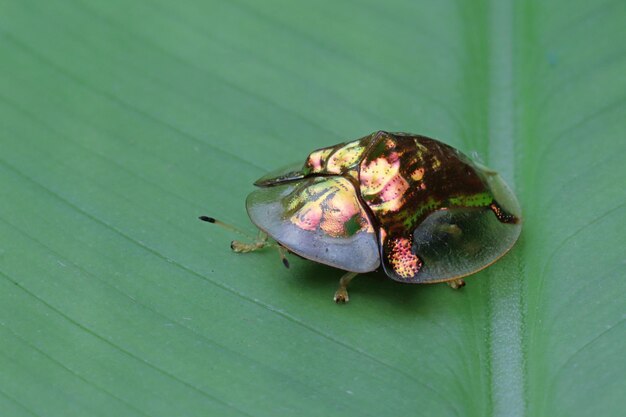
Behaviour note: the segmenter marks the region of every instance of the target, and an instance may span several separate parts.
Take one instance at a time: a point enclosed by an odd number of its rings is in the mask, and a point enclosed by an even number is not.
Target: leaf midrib
[[[498,269],[501,273],[497,275],[492,272],[488,284],[489,321],[488,344],[487,348],[490,371],[489,396],[492,416],[520,417],[525,415],[526,403],[524,392],[525,378],[523,351],[523,284],[524,274],[520,254],[519,241],[517,251],[512,251]],[[488,52],[488,127],[487,156],[489,165],[500,172],[513,189],[519,191],[519,184],[515,183],[516,162],[515,157],[514,82],[514,65],[513,48],[515,40],[515,28],[513,0],[491,0],[489,6],[487,41],[491,43]]]

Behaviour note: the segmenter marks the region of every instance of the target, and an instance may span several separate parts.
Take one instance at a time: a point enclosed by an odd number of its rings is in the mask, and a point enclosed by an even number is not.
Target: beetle
[[[461,278],[486,268],[508,252],[517,240],[521,230],[521,210],[516,197],[498,173],[473,160],[455,148],[429,137],[409,133],[378,131],[359,139],[316,150],[309,154],[305,161],[261,177],[254,183],[258,188],[247,196],[246,206],[249,217],[260,230],[259,238],[252,243],[233,241],[230,247],[237,252],[249,252],[270,246],[277,247],[287,268],[286,252],[346,271],[333,298],[336,303],[349,302],[347,286],[356,275],[381,269],[391,279],[399,282],[421,284],[446,282],[454,289],[466,284]],[[235,229],[206,216],[199,219]]]

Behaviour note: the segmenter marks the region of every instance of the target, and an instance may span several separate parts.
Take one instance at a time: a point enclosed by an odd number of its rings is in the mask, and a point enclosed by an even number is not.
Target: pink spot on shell
[[[421,259],[412,252],[412,243],[410,239],[402,237],[392,239],[385,244],[388,246],[388,260],[395,273],[399,275],[401,278],[408,279],[413,278],[419,271],[421,269],[422,263]]]

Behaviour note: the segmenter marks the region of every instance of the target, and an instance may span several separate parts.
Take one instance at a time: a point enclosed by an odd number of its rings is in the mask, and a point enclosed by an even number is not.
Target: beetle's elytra
[[[347,283],[356,274],[382,269],[390,279],[407,283],[449,282],[455,288],[463,284],[461,278],[485,268],[502,256],[513,246],[521,230],[521,211],[515,196],[497,173],[472,160],[456,149],[434,139],[414,134],[378,131],[360,139],[317,150],[308,155],[304,163],[263,177],[254,183],[260,188],[248,195],[246,205],[249,216],[255,225],[277,242],[279,246],[308,259],[348,271],[335,295],[335,301],[347,301]],[[234,242],[236,251],[247,251],[270,245],[264,238],[251,245]]]

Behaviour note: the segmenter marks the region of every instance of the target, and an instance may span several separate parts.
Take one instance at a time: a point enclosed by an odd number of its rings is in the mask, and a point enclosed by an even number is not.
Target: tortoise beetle
[[[246,205],[249,218],[261,230],[259,239],[251,244],[233,241],[231,248],[238,252],[248,252],[268,246],[277,246],[287,267],[286,250],[307,259],[348,271],[342,278],[334,297],[335,302],[348,302],[347,285],[354,276],[381,268],[390,279],[405,283],[428,283],[447,282],[453,289],[464,285],[463,277],[484,269],[501,257],[514,245],[521,231],[521,211],[516,197],[497,173],[474,161],[456,149],[437,140],[416,134],[379,131],[356,140],[320,149],[309,154],[305,162],[264,176],[254,183],[260,188],[248,195]],[[216,222],[213,218],[202,216],[202,220]],[[278,243],[269,243],[268,236]]]

